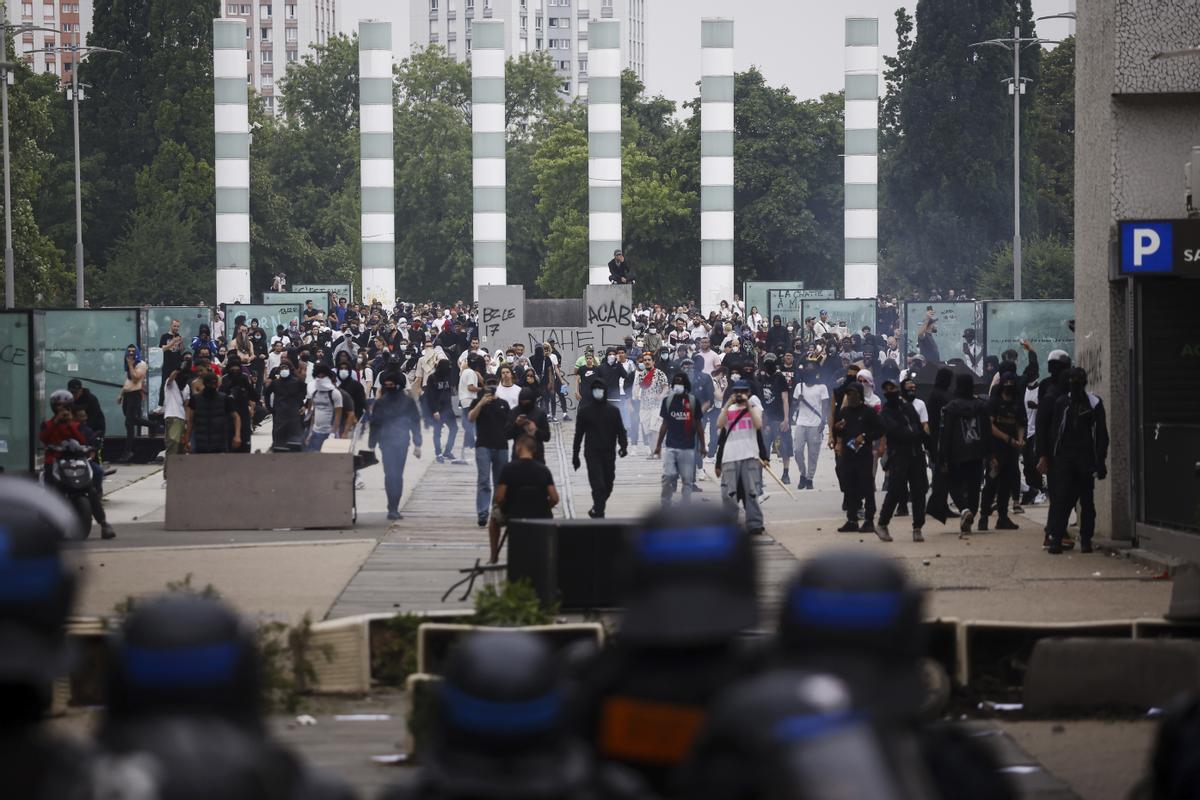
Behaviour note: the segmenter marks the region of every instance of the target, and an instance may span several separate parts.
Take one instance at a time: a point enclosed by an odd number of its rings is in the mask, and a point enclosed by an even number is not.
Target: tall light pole
[[[10,309],[15,306],[15,279],[14,256],[12,244],[11,200],[10,156],[8,113],[8,83],[12,72],[19,64],[7,62],[7,36],[10,31],[23,33],[38,30],[57,33],[56,29],[27,25],[7,25],[6,4],[0,2],[0,15],[4,15],[0,22],[0,115],[2,119],[5,231],[4,265],[5,287],[5,307]]]
[[[1013,98],[1013,193],[1014,197],[1013,248],[1013,271],[1014,299],[1018,300],[1022,299],[1022,271],[1020,211],[1020,100],[1026,79],[1020,77],[1020,53],[1025,47],[1057,42],[1037,37],[1021,37],[1019,25],[1014,27],[1012,37],[1005,39],[993,39],[971,44],[970,48],[993,46],[1009,50],[1013,56],[1013,77],[1007,81]]]

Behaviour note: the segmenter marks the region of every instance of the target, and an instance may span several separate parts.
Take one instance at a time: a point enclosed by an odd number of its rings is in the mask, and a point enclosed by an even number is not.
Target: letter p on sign
[[[1169,222],[1131,222],[1121,224],[1121,248],[1122,272],[1129,273],[1145,272],[1150,273],[1171,273],[1173,266],[1174,255],[1173,242],[1173,225]]]

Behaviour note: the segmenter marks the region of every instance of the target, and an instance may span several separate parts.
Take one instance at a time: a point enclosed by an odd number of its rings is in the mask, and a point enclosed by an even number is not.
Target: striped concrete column
[[[506,285],[506,248],[505,69],[504,24],[501,20],[476,19],[473,24],[471,63],[472,77],[473,179],[474,297],[478,299],[480,285]]]
[[[734,72],[733,65],[734,21],[729,19],[706,18],[701,21],[701,278],[701,304],[704,314],[717,309],[722,299],[732,302],[734,292]]]
[[[215,19],[213,23],[214,45],[216,264],[216,298],[218,303],[251,303],[250,289],[249,136],[246,43],[246,26],[243,20]]]
[[[395,301],[395,250],[392,47],[391,26],[389,22],[359,21],[361,208],[362,297],[365,302],[380,301],[384,308],[391,308]]]
[[[621,119],[620,90],[621,57],[620,20],[590,20],[588,28],[588,140],[589,232],[589,284],[608,284],[609,273],[607,265],[615,250],[622,247]]]
[[[844,165],[845,185],[844,236],[845,241],[844,294],[845,298],[873,298],[877,296],[878,275],[878,124],[879,73],[878,18],[847,18],[845,32],[845,144]]]

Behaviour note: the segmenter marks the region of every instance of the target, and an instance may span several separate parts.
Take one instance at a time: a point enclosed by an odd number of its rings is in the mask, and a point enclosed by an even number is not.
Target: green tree
[[[1042,55],[1039,83],[1034,89],[1030,128],[1025,132],[1031,142],[1036,198],[1036,234],[1064,239],[1073,236],[1074,224],[1073,192],[1074,186],[1075,77],[1075,37],[1070,37]]]
[[[1011,112],[1000,82],[1011,75],[1011,60],[998,48],[971,49],[970,43],[1009,36],[1018,21],[1025,35],[1033,32],[1029,0],[919,0],[916,9],[916,37],[888,67],[889,96],[884,102],[887,147],[880,167],[882,258],[885,282],[924,287],[972,284],[979,266],[990,257],[994,246],[1011,234]],[[1038,79],[1040,56],[1037,48],[1028,48],[1022,63],[1023,77]],[[898,14],[898,32],[903,40],[912,28],[906,16]],[[1025,145],[1022,160],[1028,165],[1029,143]],[[1032,197],[1032,178],[1027,179],[1028,193]],[[1036,210],[1026,203],[1031,221]],[[1030,105],[1025,104],[1023,113],[1028,120]]]
[[[551,297],[580,297],[588,280],[588,146],[586,131],[571,122],[552,128],[539,144],[530,164],[537,179],[535,185],[538,210],[548,222],[545,260],[536,284]]]
[[[1074,261],[1072,240],[1055,236],[1032,238],[1022,243],[1022,294],[1024,299],[1061,299],[1074,297]],[[1013,295],[1013,258],[1011,242],[999,246],[979,272],[975,293],[982,298],[1005,298]]]

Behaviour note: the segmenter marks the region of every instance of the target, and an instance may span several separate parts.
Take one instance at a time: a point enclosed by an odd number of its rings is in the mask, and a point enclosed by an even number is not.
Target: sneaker
[[[604,512],[599,512],[594,508],[590,508],[588,511],[588,517],[595,519],[604,519]]]
[[[881,523],[875,530],[877,537],[883,542],[892,542],[893,540],[887,525]],[[867,526],[863,526],[863,532],[866,532]]]
[[[547,418],[549,422],[557,422],[557,416],[555,415],[551,415]]]
[[[986,515],[982,515],[979,520],[976,530],[980,532],[986,532],[988,529],[988,518]]]
[[[760,536],[765,535],[765,528],[756,528],[748,531],[748,534],[752,536]]]
[[[836,530],[839,532],[859,532],[860,528],[856,520],[849,520]]]
[[[810,490],[814,490],[815,488],[812,479],[808,478],[805,482],[805,489]]]
[[[469,462],[463,459],[455,459],[451,461],[451,464],[456,465],[465,465]]]
[[[697,474],[696,478],[697,482],[704,481],[708,481],[709,479],[708,475],[704,470],[700,470]],[[699,491],[699,489],[696,490]]]
[[[397,511],[389,511],[387,514],[387,520],[399,520],[403,519],[402,515]]]
[[[436,463],[440,464],[445,462],[445,457],[440,454],[435,457]]]
[[[861,524],[859,530],[864,533],[876,533],[876,529],[872,520],[868,518]]]
[[[101,538],[104,540],[110,540],[116,538],[116,534],[111,524],[106,523],[101,526]]]
[[[896,517],[909,517],[909,507],[905,504],[901,504],[903,505],[899,505],[894,515]]]
[[[1090,554],[1094,552],[1091,542],[1081,542],[1080,545],[1079,552],[1082,554]]]
[[[960,520],[960,532],[963,534],[967,534],[971,533],[972,524],[975,513],[970,510],[966,510],[962,512]]]
[[[566,422],[571,420],[569,414],[565,413],[562,416],[562,421]]]
[[[692,490],[693,492],[702,493],[704,490],[700,487],[697,485],[693,485],[693,489]]]
[[[1062,540],[1061,545],[1064,549],[1074,549],[1075,545],[1075,540],[1068,536],[1064,536]]]
[[[1023,514],[1024,510],[1022,506],[1018,504],[1013,504],[1011,511],[1012,514]]]
[[[786,484],[790,482],[790,476],[789,471],[785,469],[782,474],[781,477],[782,482]]]
[[[1045,534],[1043,539],[1042,548],[1046,549],[1050,547],[1052,543],[1052,541],[1049,535]]]
[[[921,529],[914,529],[912,533],[912,537],[914,542],[919,543],[925,541],[922,533]]]
[[[453,462],[454,458],[454,455],[452,451],[447,451],[441,455],[445,461],[449,462]]]
[[[477,515],[477,523],[479,527],[486,527],[488,523],[489,518],[487,513]]]
[[[1019,526],[1007,517],[1002,517],[996,521],[995,530],[1018,530]]]
[[[1058,555],[1063,553],[1063,548],[1059,546],[1052,543],[1046,548],[1046,553],[1053,555]]]
[[[1043,492],[1039,492],[1035,498],[1033,504],[1041,505],[1047,503],[1047,495]]]

